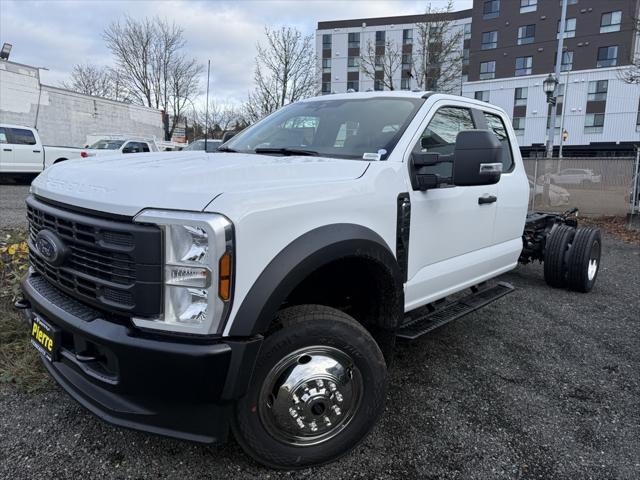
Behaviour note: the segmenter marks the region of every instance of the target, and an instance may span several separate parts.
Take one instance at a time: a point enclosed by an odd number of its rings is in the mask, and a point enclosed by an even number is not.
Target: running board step
[[[492,286],[486,287],[480,289],[474,288],[472,293],[456,300],[450,301],[439,306],[438,305],[427,307],[431,309],[426,314],[415,317],[407,316],[404,323],[400,327],[397,332],[396,337],[404,339],[413,340],[437,328],[477,310],[502,297],[514,291],[514,287],[510,284],[506,282],[500,282]]]

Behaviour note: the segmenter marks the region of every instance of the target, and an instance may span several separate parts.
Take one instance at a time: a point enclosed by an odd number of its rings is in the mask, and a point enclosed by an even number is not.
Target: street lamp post
[[[546,151],[546,158],[552,158],[553,154],[553,143],[555,131],[555,121],[552,121],[552,110],[554,105],[556,104],[557,98],[555,94],[558,83],[558,81],[553,74],[549,74],[543,83],[543,90],[546,95],[548,106],[548,112],[547,117],[548,127]]]

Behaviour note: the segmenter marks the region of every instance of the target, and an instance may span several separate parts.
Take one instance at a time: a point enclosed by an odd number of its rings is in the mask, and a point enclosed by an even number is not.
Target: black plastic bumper
[[[60,385],[76,400],[99,417],[109,422],[126,427],[198,442],[219,443],[227,439],[228,419],[233,401],[245,393],[262,339],[254,338],[240,341],[220,340],[206,343],[148,335],[135,329],[126,321],[114,321],[80,303],[55,288],[42,277],[32,273],[23,280],[22,288],[26,301],[22,305],[28,319],[36,315],[61,330],[61,350],[53,361],[43,360],[45,367]]]

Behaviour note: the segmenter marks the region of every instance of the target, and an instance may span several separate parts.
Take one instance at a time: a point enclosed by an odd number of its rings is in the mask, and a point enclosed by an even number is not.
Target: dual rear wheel
[[[554,228],[548,236],[545,248],[544,265],[544,277],[548,285],[557,288],[568,288],[575,291],[588,293],[593,288],[600,268],[601,252],[601,236],[598,229],[590,228],[581,228],[575,229],[565,225],[561,225]]]

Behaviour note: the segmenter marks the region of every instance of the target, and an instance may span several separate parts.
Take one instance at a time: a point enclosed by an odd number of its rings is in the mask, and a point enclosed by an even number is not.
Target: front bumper
[[[234,401],[245,393],[261,343],[261,337],[236,341],[219,339],[207,342],[147,334],[134,328],[127,319],[109,317],[79,302],[57,289],[38,274],[31,272],[21,283],[25,299],[23,306],[29,322],[35,314],[62,331],[60,355],[51,362],[43,358],[45,367],[58,383],[77,401],[99,417],[113,424],[178,438],[207,443],[221,443],[227,438],[229,412]]]

